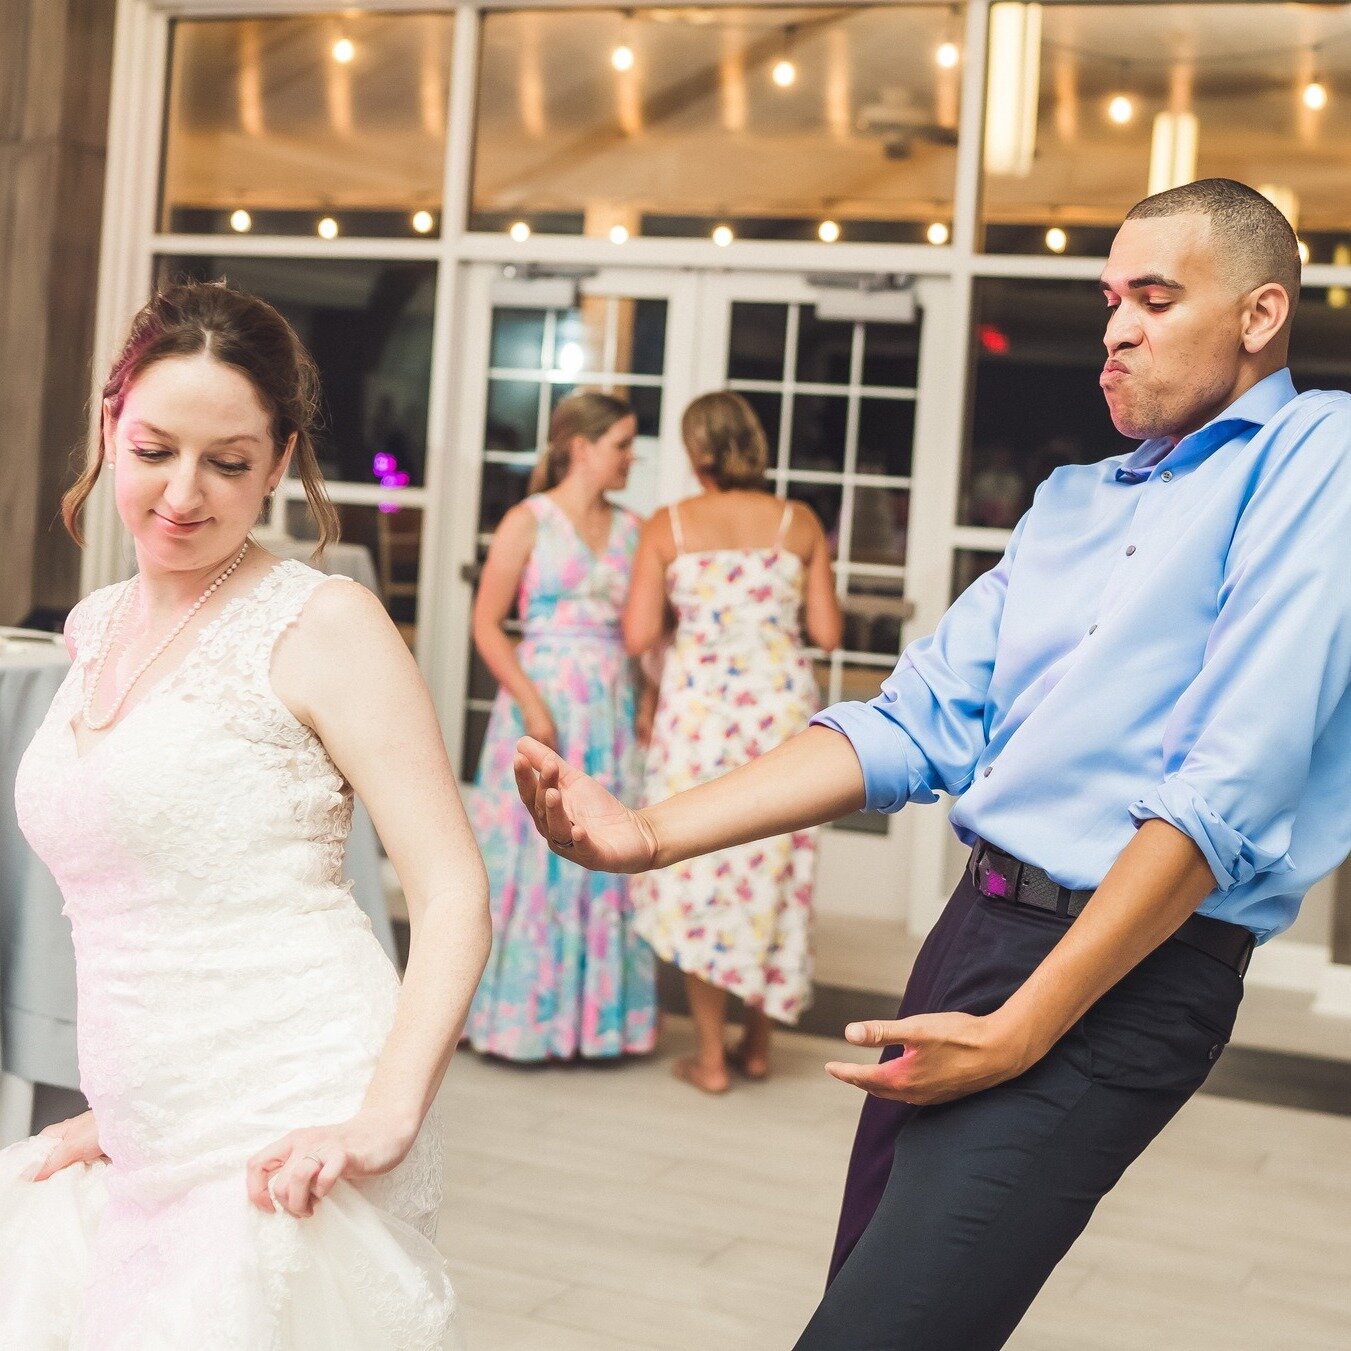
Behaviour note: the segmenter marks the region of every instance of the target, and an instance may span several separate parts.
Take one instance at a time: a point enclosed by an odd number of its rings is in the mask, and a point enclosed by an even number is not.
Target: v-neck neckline
[[[569,514],[553,497],[547,494],[542,494],[556,512],[563,517],[578,542],[593,562],[599,565],[610,552],[618,522],[621,514],[619,509],[610,504],[610,523],[604,543],[599,551],[593,549]]]
[[[250,589],[226,601],[219,613],[199,630],[179,662],[170,670],[156,680],[143,697],[105,729],[96,741],[81,750],[75,724],[77,719],[82,718],[85,683],[89,676],[92,659],[78,659],[77,705],[72,715],[64,720],[75,761],[81,764],[93,756],[140,710],[173,684],[179,676],[195,659],[206,639],[217,631],[237,610],[257,597],[267,583],[288,566],[291,560],[281,559],[269,567]],[[107,626],[112,624],[114,616],[111,610],[99,638],[101,644],[107,637]],[[119,597],[117,604],[125,603],[124,597]]]

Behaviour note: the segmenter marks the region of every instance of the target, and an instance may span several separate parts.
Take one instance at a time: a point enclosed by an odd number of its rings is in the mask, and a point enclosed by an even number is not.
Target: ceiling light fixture
[[[931,245],[942,246],[948,243],[950,236],[949,226],[943,221],[935,221],[928,226],[926,233],[926,238]]]
[[[636,61],[635,54],[631,46],[625,43],[614,48],[611,54],[611,64],[616,71],[623,73],[633,69]]]
[[[984,153],[985,169],[991,174],[1025,177],[1031,172],[1035,151],[1040,73],[1042,15],[1040,4],[998,3],[991,8]]]
[[[1307,108],[1313,111],[1320,111],[1327,106],[1329,98],[1327,89],[1319,80],[1313,79],[1306,84],[1302,92],[1302,101]]]
[[[516,221],[509,228],[509,236],[514,242],[523,243],[531,237],[531,228],[525,221]]]
[[[956,42],[950,41],[944,41],[935,51],[935,61],[940,68],[948,70],[956,68],[960,61],[960,50]]]
[[[332,49],[332,58],[340,64],[348,64],[353,61],[355,54],[355,45],[349,38],[343,37],[334,42]]]
[[[330,241],[336,238],[340,232],[338,222],[333,217],[327,216],[317,222],[316,230],[319,236],[325,240]]]
[[[794,27],[790,25],[783,30],[783,54],[771,69],[771,78],[774,84],[782,89],[788,89],[796,83],[798,75],[797,67],[791,57]]]
[[[1134,116],[1135,109],[1132,99],[1124,94],[1117,94],[1108,102],[1107,114],[1110,121],[1119,126],[1123,126],[1131,122]]]
[[[720,224],[712,230],[711,239],[718,247],[725,247],[733,243],[734,235],[732,229],[724,224]]]
[[[841,230],[839,224],[833,220],[825,220],[820,223],[817,233],[820,240],[827,243],[834,243],[840,238]]]
[[[229,218],[230,228],[239,233],[246,233],[252,229],[252,219],[249,212],[241,208],[234,211]]]
[[[1198,133],[1198,121],[1194,113],[1164,111],[1155,115],[1152,133],[1148,191],[1152,195],[1189,183],[1194,180],[1196,172]]]
[[[1058,254],[1064,253],[1068,244],[1068,239],[1066,233],[1062,228],[1054,226],[1047,230],[1045,237],[1046,247],[1052,252]]]
[[[616,224],[609,229],[609,239],[612,244],[621,245],[627,242],[630,237],[630,232],[623,224]]]
[[[432,212],[422,209],[414,213],[411,219],[412,228],[419,234],[426,234],[431,232],[435,223]]]

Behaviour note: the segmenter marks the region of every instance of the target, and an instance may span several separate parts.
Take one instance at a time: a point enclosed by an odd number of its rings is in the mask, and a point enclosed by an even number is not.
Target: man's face
[[[1108,355],[1100,380],[1114,424],[1123,435],[1136,439],[1181,438],[1203,425],[1230,403],[1239,379],[1245,294],[1226,276],[1210,236],[1210,221],[1199,213],[1129,220],[1118,231],[1100,282],[1110,311],[1104,339]]]

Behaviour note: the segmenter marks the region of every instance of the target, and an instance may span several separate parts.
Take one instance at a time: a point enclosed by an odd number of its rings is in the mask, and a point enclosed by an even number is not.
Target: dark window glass
[[[732,304],[729,342],[728,375],[729,380],[782,381],[784,374],[784,366],[788,308],[786,304],[737,301]]]
[[[538,441],[538,424],[540,387],[537,383],[520,380],[493,379],[489,382],[484,449],[500,451],[519,452],[534,449]]]
[[[859,410],[857,464],[857,472],[907,478],[911,473],[916,404],[911,400],[861,398]]]
[[[799,306],[799,325],[797,345],[796,378],[801,383],[848,385],[855,324],[847,321],[818,319],[812,306]]]
[[[843,396],[796,394],[794,398],[789,463],[791,469],[838,473],[844,470],[848,400]]]
[[[543,368],[543,348],[547,311],[538,309],[499,307],[493,310],[490,365],[498,369],[539,370]]]

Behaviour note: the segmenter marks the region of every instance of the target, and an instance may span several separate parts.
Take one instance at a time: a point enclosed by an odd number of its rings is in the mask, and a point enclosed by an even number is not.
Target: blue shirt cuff
[[[850,741],[863,771],[866,793],[865,811],[895,812],[911,801],[930,803],[938,798],[912,771],[918,753],[913,741],[900,726],[873,703],[843,702],[825,709],[811,720],[813,725],[828,727],[841,733]]]
[[[1210,806],[1198,791],[1178,776],[1172,776],[1131,805],[1130,812],[1134,820],[1159,819],[1170,824],[1191,838],[1203,853],[1221,892],[1226,893],[1249,882],[1260,873],[1293,870],[1293,864],[1288,853],[1275,853],[1260,846],[1224,821]]]

